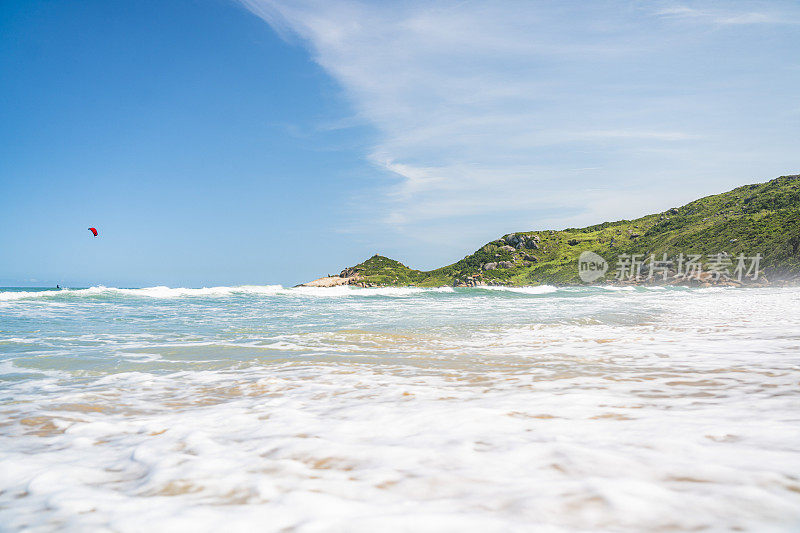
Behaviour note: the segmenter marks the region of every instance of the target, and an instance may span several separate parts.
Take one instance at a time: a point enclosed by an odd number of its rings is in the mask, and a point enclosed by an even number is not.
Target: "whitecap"
[[[71,289],[35,291],[0,291],[0,301],[9,301],[25,299],[57,299],[81,297],[112,296],[126,296],[156,298],[200,297],[222,297],[240,294],[267,295],[276,295],[284,288],[280,285],[274,285],[256,286],[252,285],[236,286],[223,286],[196,288],[158,286],[139,288],[119,288],[100,285],[82,289]]]
[[[296,287],[280,291],[284,294],[323,297],[362,296],[406,297],[418,294],[431,293],[451,293],[455,290],[451,287],[438,287],[432,288],[410,287],[381,287],[365,288],[353,286],[342,285],[333,287]]]
[[[505,287],[506,286],[481,286],[476,288],[484,290],[488,290],[510,292],[528,294],[550,294],[559,291],[559,288],[551,285],[539,285],[537,286]]]

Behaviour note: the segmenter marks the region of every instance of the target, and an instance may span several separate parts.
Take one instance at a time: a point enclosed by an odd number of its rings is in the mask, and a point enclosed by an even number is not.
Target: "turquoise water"
[[[383,530],[568,531],[798,530],[800,520],[800,290],[576,287],[433,289],[284,288],[277,286],[191,288],[0,289],[0,524],[6,530],[107,529],[118,531]]]
[[[482,289],[394,289],[308,288],[286,289],[270,286],[197,289],[171,289],[164,287],[141,289],[112,289],[101,287],[74,290],[30,289],[2,289],[0,302],[7,311],[3,325],[3,361],[12,361],[19,373],[11,379],[22,379],[36,371],[113,372],[140,370],[166,372],[182,369],[226,368],[266,360],[272,361],[331,356],[413,358],[422,341],[430,335],[465,338],[487,329],[529,324],[575,324],[599,320],[619,324],[641,319],[648,309],[605,309],[594,306],[596,298],[609,298],[611,291],[600,288],[576,289],[543,287],[512,290]],[[407,343],[385,343],[394,335],[408,335]]]

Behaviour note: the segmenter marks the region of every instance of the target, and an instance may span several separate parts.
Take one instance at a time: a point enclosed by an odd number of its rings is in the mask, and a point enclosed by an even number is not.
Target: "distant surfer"
[[[59,289],[60,289],[60,285],[58,283],[56,288]]]

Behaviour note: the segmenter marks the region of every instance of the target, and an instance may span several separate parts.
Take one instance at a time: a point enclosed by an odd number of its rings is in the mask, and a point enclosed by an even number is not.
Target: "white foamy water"
[[[536,287],[517,289],[295,289],[248,287],[114,289],[102,287],[64,291],[0,290],[0,529],[10,531],[457,531],[798,531],[800,518],[800,289],[612,289]]]

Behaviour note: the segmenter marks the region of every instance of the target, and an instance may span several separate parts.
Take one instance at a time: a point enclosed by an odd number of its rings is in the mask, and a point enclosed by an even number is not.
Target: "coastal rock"
[[[299,285],[297,286],[302,287],[331,287],[343,285],[347,285],[351,284],[351,280],[357,279],[355,278],[347,278],[339,276],[327,276],[325,277],[319,278],[310,282]]]
[[[510,268],[514,267],[514,263],[510,261],[502,261],[498,263],[499,268]]]
[[[470,276],[464,279],[458,279],[454,280],[453,285],[455,287],[470,287],[483,286],[486,284],[477,277]]]
[[[340,276],[340,277],[345,278],[350,278],[355,277],[357,276],[359,271],[354,267],[350,267],[341,271]]]
[[[497,269],[498,263],[494,262],[490,262],[483,265],[483,269],[486,270],[493,270]]]

